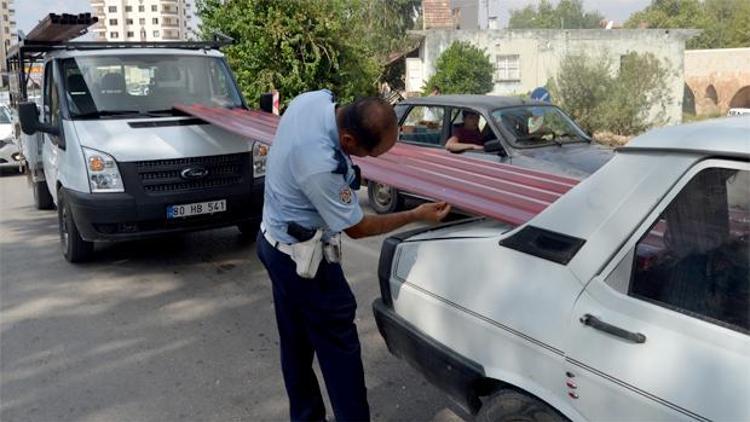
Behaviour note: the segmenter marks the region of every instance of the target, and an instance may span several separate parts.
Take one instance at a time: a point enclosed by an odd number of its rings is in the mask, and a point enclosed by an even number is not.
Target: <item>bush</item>
[[[614,73],[612,62],[605,57],[592,57],[580,54],[566,56],[563,60],[558,74],[549,83],[553,98],[585,129],[590,132],[609,132],[619,135],[633,135],[643,132],[652,126],[665,123],[661,117],[671,99],[667,85],[668,70],[652,53],[639,54],[631,52],[621,57],[619,70]],[[656,106],[659,113],[652,115]]]
[[[493,89],[493,74],[494,68],[489,59],[488,55],[482,50],[467,42],[454,41],[439,57],[436,63],[435,72],[425,85],[424,92],[429,94],[435,86],[440,88],[442,94],[485,94]]]

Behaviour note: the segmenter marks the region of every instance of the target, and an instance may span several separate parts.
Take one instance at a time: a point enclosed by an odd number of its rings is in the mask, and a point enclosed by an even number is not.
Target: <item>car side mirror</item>
[[[495,140],[490,140],[484,143],[484,151],[488,153],[491,153],[500,152],[504,150],[502,144],[500,140],[494,139]]]
[[[18,115],[22,131],[28,135],[32,135],[38,132],[43,132],[55,136],[59,136],[60,132],[59,128],[50,124],[40,122],[39,117],[39,110],[36,103],[32,102],[24,102],[18,104]]]

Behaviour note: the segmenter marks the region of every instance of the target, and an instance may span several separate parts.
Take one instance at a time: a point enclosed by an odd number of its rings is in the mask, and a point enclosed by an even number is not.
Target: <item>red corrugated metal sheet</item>
[[[524,223],[533,217],[578,183],[578,180],[505,164],[458,155],[439,149],[434,149],[399,143],[393,149],[379,157],[354,158],[355,163],[359,165],[365,178],[423,196],[446,201],[458,208],[516,225]],[[237,134],[271,145],[280,118],[270,113],[250,110],[212,108],[200,105],[177,105],[177,109]]]

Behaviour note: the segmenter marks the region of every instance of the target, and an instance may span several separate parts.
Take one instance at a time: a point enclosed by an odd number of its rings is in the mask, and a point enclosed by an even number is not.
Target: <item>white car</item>
[[[6,169],[11,168],[20,170],[22,167],[22,157],[19,149],[14,140],[14,126],[12,122],[10,111],[6,105],[0,103],[0,171]]]
[[[728,112],[727,117],[745,116],[750,115],[750,108],[730,108]]]
[[[649,421],[684,420],[749,421],[750,411],[750,118],[740,117],[658,129],[634,139],[601,168],[523,226],[513,227],[489,220],[472,220],[390,237],[383,245],[379,270],[381,297],[373,305],[377,325],[391,352],[405,359],[481,420],[616,420]]]

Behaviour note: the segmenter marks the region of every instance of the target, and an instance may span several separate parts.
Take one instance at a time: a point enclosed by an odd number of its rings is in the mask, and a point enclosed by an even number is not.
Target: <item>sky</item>
[[[15,0],[17,27],[25,33],[29,32],[34,25],[47,14],[52,12],[57,13],[76,13],[91,12],[90,0]],[[622,23],[633,12],[642,9],[652,2],[650,0],[584,0],[584,4],[587,10],[599,10],[607,19]],[[490,0],[501,2],[502,17],[502,24],[507,23],[510,9],[521,8],[530,4],[536,4],[538,0]]]

